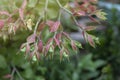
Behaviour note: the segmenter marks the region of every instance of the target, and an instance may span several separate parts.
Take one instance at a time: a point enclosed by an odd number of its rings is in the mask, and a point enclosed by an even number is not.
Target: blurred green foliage
[[[106,22],[103,23],[106,23],[102,26],[106,26],[106,29],[104,29],[101,31],[94,32],[94,34],[98,35],[99,36],[101,45],[96,48],[97,49],[92,49],[89,47],[87,48],[88,52],[92,52],[94,54],[94,58],[97,59],[102,59],[106,61],[109,66],[108,68],[112,70],[111,71],[112,74],[108,76],[112,76],[114,78],[108,80],[118,80],[119,80],[120,72],[120,68],[119,70],[120,66],[120,36],[119,38],[120,32],[120,16],[119,12],[115,9],[111,9],[113,10],[106,10],[106,13],[108,13],[108,17],[107,15],[108,18]],[[107,80],[109,79],[105,79]]]
[[[59,58],[54,59],[49,61],[50,60],[43,60],[39,62],[32,62],[26,61],[22,55],[16,55],[15,52],[9,51],[11,53],[8,53],[8,50],[6,50],[6,54],[11,54],[9,55],[11,56],[5,57],[5,53],[1,55],[0,54],[0,59],[1,63],[5,63],[4,64],[0,64],[1,65],[0,68],[1,73],[0,74],[0,80],[7,80],[2,77],[7,74],[12,72],[13,67],[16,67],[17,71],[19,71],[19,72],[24,80],[84,80],[95,79],[100,76],[101,71],[97,69],[106,64],[105,61],[101,60],[92,61],[92,54],[88,54],[83,56],[77,56],[79,55],[73,56],[70,58],[74,60],[69,61],[71,62],[67,61],[63,61],[61,62],[60,63]],[[20,78],[17,74],[16,72],[14,75],[14,80],[19,80]],[[10,57],[10,61],[9,59]]]
[[[99,59],[94,61],[92,58],[93,57],[92,54],[82,55],[71,55],[70,57],[70,61],[66,60],[60,62],[59,57],[55,57],[54,59],[50,60],[43,59],[40,61],[39,62],[31,61],[26,60],[23,53],[16,54],[19,50],[21,43],[25,42],[26,37],[31,33],[27,32],[29,33],[23,32],[19,32],[18,31],[17,36],[10,36],[13,37],[5,42],[1,39],[0,40],[0,75],[0,80],[10,80],[3,77],[8,74],[12,74],[14,69],[14,68],[18,71],[16,72],[15,72],[13,76],[14,76],[14,80],[22,80],[21,77],[25,80],[84,80],[95,79],[95,80],[100,78],[100,74],[102,73],[102,70],[98,68],[100,68],[106,64],[106,62],[102,60]]]

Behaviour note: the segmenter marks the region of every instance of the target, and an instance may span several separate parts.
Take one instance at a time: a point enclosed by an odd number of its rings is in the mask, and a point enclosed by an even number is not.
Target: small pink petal
[[[41,40],[38,42],[38,49],[41,53],[43,49],[43,44]]]
[[[26,53],[27,55],[30,51],[30,45],[28,43],[26,46]]]
[[[19,10],[19,15],[21,20],[24,20],[24,11],[21,7]]]
[[[60,22],[58,21],[56,21],[52,27],[50,31],[53,32],[57,31],[60,25]]]
[[[50,32],[54,32],[57,31],[60,25],[60,22],[59,21],[53,22],[55,21],[47,21],[47,23],[46,23],[49,27],[50,28]]]
[[[4,21],[2,20],[0,20],[0,31],[4,26]]]
[[[27,4],[27,0],[24,0],[21,7],[23,10],[25,8]]]
[[[6,79],[13,77],[12,76],[11,74],[7,74],[2,77]]]
[[[39,24],[38,31],[42,31],[45,26],[45,24],[46,23],[42,22]]]
[[[61,39],[62,35],[63,34],[59,33],[55,35],[57,36],[56,37],[57,39]]]
[[[35,42],[36,34],[34,34],[30,35],[27,39],[27,42],[30,43],[34,43]]]
[[[91,46],[95,48],[95,44],[93,40],[91,35],[88,35],[88,41]]]
[[[46,56],[50,48],[50,44],[47,44],[45,48],[45,56]]]
[[[54,38],[56,45],[60,46],[58,45],[60,45],[60,41],[56,38]]]
[[[76,51],[77,49],[77,48],[74,42],[72,40],[71,43],[72,49]]]
[[[6,11],[0,11],[0,15],[5,15],[10,16],[10,14]]]

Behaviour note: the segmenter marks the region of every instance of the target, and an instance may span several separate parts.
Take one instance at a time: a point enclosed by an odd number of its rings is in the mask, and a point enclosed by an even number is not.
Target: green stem
[[[59,10],[58,21],[62,20],[61,19],[61,17],[62,13],[61,10]]]
[[[40,22],[42,18],[41,15],[38,19],[38,20],[35,26],[34,33],[35,34],[36,34],[37,28],[38,27]]]
[[[80,27],[80,29],[84,31],[84,30],[81,24],[79,24],[77,20],[76,20],[74,16],[72,16],[73,19],[76,25]]]
[[[48,4],[48,0],[46,0],[44,12],[45,22],[47,19],[47,14]]]
[[[24,80],[15,66],[15,65],[12,64],[13,68],[11,75],[12,75],[12,76],[10,80],[14,80],[14,76],[15,72],[16,72],[18,76],[20,79],[20,80]]]
[[[20,80],[24,80],[17,69],[16,70],[16,66],[15,68],[16,72],[20,79]]]
[[[56,0],[56,1],[60,8],[67,12],[68,13],[72,15],[72,12],[63,7],[59,1],[60,0]]]
[[[12,76],[10,80],[13,80],[14,79],[15,69],[13,68],[11,75]]]

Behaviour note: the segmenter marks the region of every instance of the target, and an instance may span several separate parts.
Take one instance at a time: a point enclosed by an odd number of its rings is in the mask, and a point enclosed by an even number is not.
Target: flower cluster
[[[73,0],[75,1],[71,2],[68,0],[37,0],[37,1],[34,5],[33,2],[32,2],[25,0],[23,0],[23,2],[21,6],[14,10],[10,13],[6,11],[0,11],[0,15],[1,15],[5,16],[0,21],[0,37],[4,37],[3,38],[8,35],[16,34],[17,31],[22,29],[27,29],[31,31],[32,33],[26,40],[26,42],[22,44],[20,50],[25,53],[26,56],[30,59],[34,59],[34,60],[38,59],[38,60],[43,57],[47,57],[52,58],[56,55],[60,55],[60,59],[61,61],[63,57],[69,57],[70,50],[73,49],[76,53],[77,49],[78,48],[82,48],[82,47],[81,43],[71,39],[67,33],[65,32],[61,22],[61,16],[63,11],[65,11],[69,14],[70,14],[72,18],[71,18],[80,29],[81,29],[83,36],[88,43],[93,47],[95,47],[96,40],[99,39],[87,32],[96,29],[96,27],[92,26],[82,26],[76,19],[76,17],[83,17],[85,16],[91,19],[91,20],[99,23],[100,22],[96,19],[98,18],[104,20],[106,19],[105,15],[107,14],[101,11],[103,10],[98,10],[96,6],[97,0],[83,0],[77,1],[79,0]],[[97,18],[91,17],[95,14]],[[36,16],[37,17],[39,16],[38,20],[36,20]],[[34,30],[33,28],[34,26]]]

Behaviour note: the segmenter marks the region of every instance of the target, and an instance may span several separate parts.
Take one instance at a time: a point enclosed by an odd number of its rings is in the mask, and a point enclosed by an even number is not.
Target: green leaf
[[[65,52],[63,52],[63,56],[67,58],[69,57],[67,53]]]
[[[97,60],[95,63],[96,68],[97,68],[105,64],[105,61],[101,60]]]
[[[75,45],[80,48],[82,48],[82,44],[80,42],[76,41],[75,40]]]
[[[31,7],[35,7],[35,6],[37,2],[37,0],[29,0],[28,6]]]
[[[37,61],[37,57],[34,55],[32,59],[32,61],[36,62]]]
[[[4,56],[0,55],[0,68],[5,69],[7,66],[6,60],[5,60]]]
[[[51,52],[54,52],[54,50],[52,46],[50,46],[49,51],[49,52],[53,53]]]
[[[26,51],[26,47],[23,48],[19,51],[24,52]]]
[[[107,14],[106,13],[101,11],[100,9],[99,11],[98,11],[95,13],[97,17],[101,19],[102,20],[106,20],[107,19],[106,16]]]
[[[33,70],[30,68],[29,68],[25,69],[25,71],[24,76],[28,79],[32,78],[34,75],[33,74]]]

